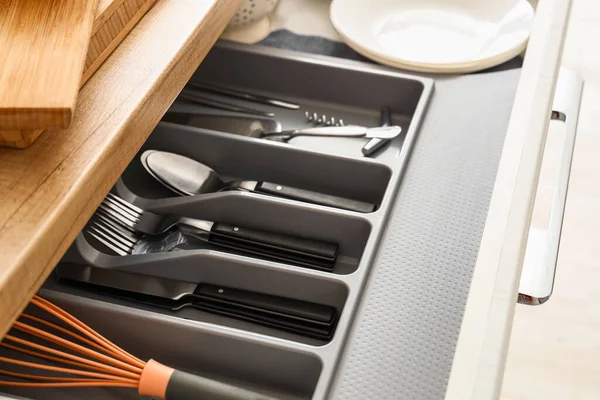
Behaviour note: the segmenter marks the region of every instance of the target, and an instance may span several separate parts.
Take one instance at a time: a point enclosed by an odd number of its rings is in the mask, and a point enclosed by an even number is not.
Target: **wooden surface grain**
[[[85,68],[82,80],[82,85],[89,79],[112,52],[143,16],[152,6],[157,0],[102,0],[98,14],[89,46],[85,64]]]
[[[557,77],[571,1],[567,0],[546,0],[538,3],[535,19],[509,124],[486,222],[459,337],[446,395],[446,400],[485,400],[497,398],[500,392],[520,277],[535,194]]]
[[[92,31],[92,35],[89,43],[81,85],[85,84],[106,59],[156,1],[157,0],[99,0]],[[27,148],[45,131],[37,128],[37,130],[6,130],[0,131],[0,146],[16,148]]]
[[[71,123],[93,25],[97,0],[49,0],[43,1],[5,0],[0,5],[0,48],[2,52],[2,65],[0,71],[0,129],[66,128]]]
[[[600,245],[600,169],[597,164],[600,151],[600,131],[597,123],[600,112],[600,53],[595,50],[600,39],[600,3],[595,0],[573,0],[571,16],[563,57],[563,65],[579,73],[584,78],[584,85],[575,147],[556,273],[554,291],[548,302],[539,306],[517,305],[515,313],[501,396],[501,400],[591,400],[600,398]]]
[[[69,129],[43,135],[30,147],[24,150],[0,149],[0,337],[3,335],[56,264],[180,91],[219,36],[238,6],[238,2],[229,0],[159,0],[82,89],[78,98],[78,111]]]

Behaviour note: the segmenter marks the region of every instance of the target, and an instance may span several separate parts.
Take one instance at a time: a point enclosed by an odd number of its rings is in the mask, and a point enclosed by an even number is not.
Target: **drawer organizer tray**
[[[132,353],[284,399],[322,398],[339,360],[390,215],[412,149],[433,90],[433,80],[405,74],[368,64],[266,49],[222,44],[213,49],[191,80],[197,82],[211,82],[300,104],[302,109],[288,110],[231,98],[237,104],[272,111],[284,130],[310,126],[304,111],[331,116],[353,125],[379,126],[381,108],[390,107],[392,124],[401,126],[403,132],[372,157],[364,157],[361,151],[368,139],[319,137],[299,137],[285,143],[165,122],[159,124],[113,188],[112,193],[146,211],[207,220],[334,243],[338,246],[337,257],[330,271],[309,268],[205,245],[189,250],[118,256],[88,234],[81,233],[41,292]],[[154,279],[220,286],[322,305],[335,310],[335,320],[328,337],[317,337],[191,307],[175,311],[145,304],[114,294],[125,281]],[[373,204],[372,212],[361,212],[243,191],[223,191],[182,197],[161,186],[143,167],[140,158],[147,149],[179,154],[208,165],[224,179],[263,181]],[[11,393],[29,398],[76,398],[84,392],[11,389]],[[137,397],[126,390],[96,388],[85,391],[85,398],[117,399]],[[208,108],[178,98],[169,112],[206,112]],[[71,279],[95,279],[94,286]],[[232,113],[209,110],[218,116]]]

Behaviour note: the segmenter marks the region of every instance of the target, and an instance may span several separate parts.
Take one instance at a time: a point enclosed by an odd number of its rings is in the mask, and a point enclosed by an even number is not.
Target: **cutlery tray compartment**
[[[318,355],[307,352],[301,344],[294,347],[284,346],[276,341],[272,343],[259,337],[243,337],[228,329],[215,326],[202,326],[194,322],[122,305],[94,300],[80,296],[74,291],[70,294],[41,290],[41,295],[72,314],[127,351],[145,360],[151,358],[175,368],[283,399],[306,399],[311,397],[322,369],[322,362]],[[105,388],[71,388],[61,389],[3,388],[4,392],[25,398],[39,400],[70,399],[110,400],[139,399],[135,389]],[[1,348],[0,355],[8,355],[9,351]]]
[[[403,132],[374,156],[378,159],[397,163],[405,138],[410,143],[412,136],[411,131],[419,125],[433,86],[431,79],[401,73],[392,69],[364,63],[253,46],[249,47],[223,42],[211,51],[192,78],[194,82],[209,83],[299,104],[299,110],[291,110],[218,95],[210,94],[211,98],[241,106],[272,112],[284,130],[310,127],[304,112],[343,121],[347,125],[379,126],[381,109],[387,106],[390,110],[393,124],[401,126]],[[369,139],[345,138],[325,138],[300,136],[289,141],[294,147],[309,149],[324,153],[363,158],[361,150]],[[199,110],[205,112],[206,108],[180,98],[171,106],[171,111],[195,112]]]
[[[234,226],[272,232],[296,237],[313,239],[337,245],[336,259],[331,270],[327,272],[337,275],[348,275],[354,273],[360,266],[360,262],[366,249],[372,245],[369,241],[372,230],[372,222],[359,215],[350,215],[340,212],[333,212],[316,207],[301,206],[277,199],[244,193],[235,193],[230,192],[200,197],[176,198],[144,202],[134,201],[139,207],[156,212],[219,222]],[[147,274],[157,274],[168,279],[181,279],[185,277],[177,266],[166,268],[160,264],[167,259],[175,265],[189,254],[195,254],[199,265],[208,264],[217,253],[225,257],[248,260],[259,259],[268,264],[279,264],[281,268],[294,270],[299,269],[307,270],[312,268],[277,260],[228,249],[220,246],[207,243],[197,242],[193,250],[117,256],[88,234],[80,234],[75,244],[69,251],[66,258],[75,253],[75,261],[99,267],[123,269],[130,265],[136,265]],[[130,193],[124,185],[117,185],[116,192],[129,201]],[[154,260],[159,263],[156,269],[145,266]],[[135,200],[149,200],[136,197]]]
[[[140,155],[147,150],[160,150],[185,156],[210,167],[225,181],[241,180],[262,181],[351,199],[372,204],[378,208],[389,185],[393,170],[384,164],[367,159],[360,159],[345,157],[305,150],[292,145],[216,132],[169,123],[161,122],[154,131],[122,176],[123,182],[136,196],[150,198],[180,197],[165,188],[146,171],[140,161]],[[139,203],[152,208],[152,202],[142,201]]]
[[[45,285],[41,294],[92,325],[116,343],[142,358],[155,358],[167,364],[286,399],[326,399],[374,261],[381,256],[379,251],[407,163],[433,88],[433,81],[369,64],[290,52],[222,43],[213,49],[191,80],[221,84],[302,104],[301,110],[285,110],[232,98],[227,101],[275,112],[284,130],[308,126],[303,109],[343,118],[346,123],[378,127],[380,109],[386,105],[392,109],[392,123],[400,125],[404,131],[372,158],[362,157],[361,149],[368,139],[299,137],[283,143],[161,121],[113,188],[112,193],[146,211],[200,219],[335,243],[339,248],[332,270],[311,269],[210,246],[189,250],[137,255],[117,256],[88,234],[81,233]],[[167,280],[193,285],[206,284],[316,304],[335,310],[335,318],[328,337],[317,337],[192,307],[174,310],[123,298],[114,289],[130,288],[133,281],[140,287],[158,287]],[[210,166],[222,180],[264,181],[377,205],[372,212],[359,212],[244,191],[221,191],[181,197],[154,180],[139,160],[146,149],[176,153]],[[11,390],[31,399],[64,398],[138,398],[135,393],[111,389],[45,391]],[[170,110],[195,112],[206,108],[177,99]],[[87,284],[67,279],[96,282],[93,289]]]
[[[324,104],[337,105],[341,108],[360,110],[363,115],[385,104],[402,115],[419,117],[416,113],[422,95],[431,81],[415,75],[404,74],[392,69],[359,62],[281,50],[276,50],[254,46],[243,46],[221,41],[209,54],[199,67],[192,80],[209,82],[213,84],[225,84],[232,87],[247,89],[249,93],[257,93],[298,103],[303,107],[318,102]],[[282,108],[269,108],[278,111]]]
[[[348,287],[344,282],[332,277],[310,274],[293,273],[257,262],[250,262],[228,258],[217,254],[202,259],[193,254],[188,254],[185,258],[160,263],[156,260],[139,265],[126,266],[118,269],[95,268],[78,264],[63,263],[58,267],[54,279],[56,283],[77,291],[81,295],[88,293],[99,296],[106,301],[114,301],[135,307],[169,315],[261,334],[315,346],[323,346],[333,339],[338,318],[342,314],[348,295]],[[303,326],[302,332],[284,327],[266,324],[214,311],[203,307],[186,307],[173,310],[157,305],[148,303],[143,296],[135,296],[117,289],[128,288],[127,282],[144,279],[144,285],[165,285],[165,280],[153,280],[148,276],[155,275],[160,277],[161,273],[155,273],[159,264],[161,269],[175,269],[179,271],[177,282],[195,282],[222,288],[230,288],[328,307],[334,313],[333,321],[325,334],[321,328],[314,332]],[[94,285],[83,283],[81,277],[93,277]],[[146,266],[148,271],[140,266]]]

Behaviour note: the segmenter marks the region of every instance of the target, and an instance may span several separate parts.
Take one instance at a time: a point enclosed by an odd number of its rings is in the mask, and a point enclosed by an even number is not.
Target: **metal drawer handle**
[[[572,161],[583,82],[577,74],[562,67],[557,83],[553,105],[552,123],[564,123],[564,136],[557,181],[552,194],[552,199],[547,226],[541,228],[532,226],[529,232],[519,289],[518,302],[522,304],[537,305],[544,303],[550,298],[553,290],[558,254]],[[536,206],[543,206],[539,204],[534,204],[534,213]]]

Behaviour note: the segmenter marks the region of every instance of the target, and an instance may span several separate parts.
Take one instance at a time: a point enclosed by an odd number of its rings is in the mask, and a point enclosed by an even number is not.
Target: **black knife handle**
[[[274,251],[294,253],[301,256],[321,258],[327,260],[335,260],[337,254],[338,248],[337,244],[316,240],[303,238],[265,231],[257,230],[221,223],[214,223],[211,232],[211,241],[218,242],[222,238],[227,238],[230,245],[239,242],[244,248],[248,245],[254,244],[262,248],[272,248]]]
[[[296,188],[267,182],[259,182],[256,187],[255,191],[262,193],[304,202],[332,207],[363,213],[368,213],[373,212],[376,208],[374,204],[354,200]]]
[[[193,293],[194,297],[211,300],[222,304],[233,304],[255,310],[263,310],[275,315],[285,316],[285,317],[317,323],[329,324],[333,323],[336,315],[335,309],[329,306],[293,299],[277,296],[208,284],[200,284]]]
[[[322,340],[327,340],[331,338],[336,324],[337,316],[335,308],[296,300],[210,285],[202,284],[191,297],[190,301],[181,300],[180,307],[174,307],[173,311],[188,305],[203,311],[228,317],[244,320],[249,322]]]

